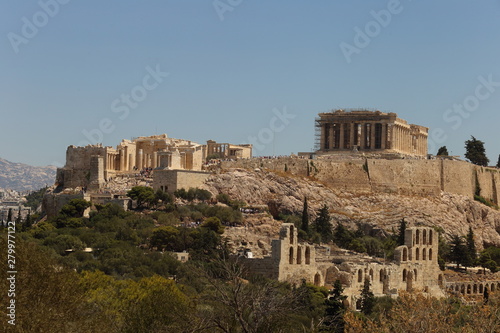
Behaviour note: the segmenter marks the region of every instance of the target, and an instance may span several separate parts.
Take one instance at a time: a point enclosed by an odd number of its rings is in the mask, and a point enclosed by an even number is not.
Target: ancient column
[[[153,168],[157,168],[158,167],[157,156],[157,152],[153,152],[152,161],[152,166]]]
[[[366,127],[364,122],[363,122],[359,124],[359,125],[361,129],[360,134],[360,140],[358,144],[361,150],[365,148],[365,143]]]
[[[137,160],[137,168],[140,170],[144,169],[143,168],[143,149],[139,149],[138,152],[138,156],[136,160]]]
[[[333,123],[330,123],[330,129],[329,127],[330,132],[328,138],[328,147],[331,151],[333,148]]]
[[[347,148],[352,149],[353,149],[354,145],[354,123],[350,123],[350,147]]]
[[[370,149],[373,150],[375,149],[375,124],[376,123],[372,122],[370,124]]]
[[[381,138],[381,149],[386,149],[387,133],[388,128],[386,123],[382,123]]]
[[[339,149],[344,149],[344,123],[340,123],[339,126],[340,126],[339,145]]]
[[[326,126],[325,124],[321,124],[320,144],[320,149],[318,150],[325,150],[325,144],[326,130]],[[209,145],[209,150],[211,147],[211,145]],[[210,152],[210,150],[208,153],[209,156]]]
[[[123,149],[119,151],[120,163],[120,171],[124,171],[125,169],[125,155]]]

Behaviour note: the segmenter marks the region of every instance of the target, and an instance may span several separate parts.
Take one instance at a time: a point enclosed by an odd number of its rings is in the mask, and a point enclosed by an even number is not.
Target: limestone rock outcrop
[[[225,193],[234,199],[242,200],[251,205],[267,205],[271,213],[285,212],[298,214],[302,213],[304,196],[308,199],[311,217],[314,218],[318,209],[324,204],[328,206],[334,222],[339,221],[355,229],[358,225],[379,232],[396,230],[403,217],[410,226],[435,226],[443,228],[446,238],[454,234],[464,235],[468,232],[469,226],[473,228],[478,249],[491,245],[500,246],[500,212],[465,196],[443,192],[438,196],[424,196],[381,193],[341,189],[318,182],[309,177],[270,172],[262,170],[230,169],[209,177],[204,187],[214,194]]]

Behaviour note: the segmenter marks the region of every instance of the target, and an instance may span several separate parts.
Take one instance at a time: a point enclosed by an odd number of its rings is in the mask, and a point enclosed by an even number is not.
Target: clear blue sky
[[[311,150],[314,144],[314,118],[318,113],[337,108],[363,107],[395,112],[409,122],[431,127],[431,153],[444,144],[453,155],[464,155],[464,141],[472,135],[484,141],[492,165],[499,156],[500,90],[500,1],[429,1],[259,1],[241,0],[200,1],[62,0],[23,1],[7,0],[0,5],[0,143],[0,157],[33,165],[64,164],[66,146],[87,141],[83,131],[101,132],[104,145],[117,145],[121,139],[162,133],[203,143],[208,139],[234,143],[245,143],[261,134],[257,155],[284,154]],[[286,119],[286,124],[275,118],[275,111],[296,116]],[[161,73],[156,82],[149,73],[158,67]],[[134,92],[136,100],[122,101],[122,96]]]

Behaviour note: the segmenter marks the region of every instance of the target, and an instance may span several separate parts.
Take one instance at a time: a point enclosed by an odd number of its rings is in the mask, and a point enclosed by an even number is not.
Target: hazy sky
[[[500,91],[500,1],[430,1],[295,1],[219,0],[215,1],[47,0],[4,0],[0,6],[0,143],[0,158],[35,165],[64,164],[66,146],[98,141],[114,146],[123,138],[166,133],[172,137],[188,139],[201,143],[211,139],[223,142],[256,144],[255,155],[287,154],[311,150],[314,145],[314,119],[317,113],[339,108],[370,108],[396,113],[408,122],[430,127],[430,153],[445,144],[453,155],[464,155],[464,141],[472,135],[484,141],[492,165],[499,156]]]

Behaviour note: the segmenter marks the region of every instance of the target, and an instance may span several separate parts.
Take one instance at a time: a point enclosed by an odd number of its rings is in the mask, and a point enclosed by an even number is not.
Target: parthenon
[[[427,156],[427,146],[428,128],[422,126],[410,124],[405,120],[398,118],[397,113],[385,113],[378,111],[356,110],[336,110],[328,113],[320,113],[316,119],[316,126],[319,136],[317,153],[322,154],[326,154],[338,152],[348,152],[352,150],[391,153],[397,153],[410,155]]]

